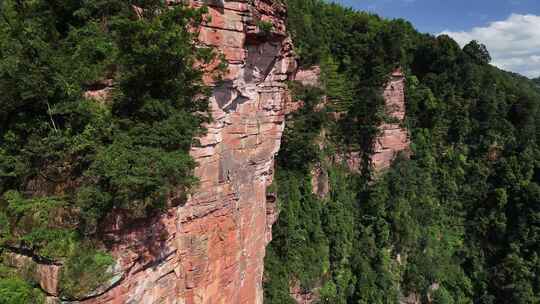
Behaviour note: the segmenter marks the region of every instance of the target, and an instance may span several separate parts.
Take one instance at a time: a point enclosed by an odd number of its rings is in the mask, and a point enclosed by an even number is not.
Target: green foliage
[[[491,61],[491,57],[485,45],[478,43],[478,41],[474,40],[473,40],[463,48],[464,53],[468,55],[478,64],[484,65],[489,63]]]
[[[327,255],[327,241],[322,229],[322,224],[320,221],[322,210],[322,206],[311,192],[311,187],[310,182],[302,173],[288,172],[283,172],[277,176],[278,190],[278,195],[280,195],[280,204],[282,209],[287,210],[284,217],[280,217],[280,222],[279,229],[275,234],[276,242],[284,242],[282,246],[273,247],[276,256],[291,265],[292,275],[301,282],[303,287],[313,287],[317,282],[313,280],[323,275],[325,271],[324,260]],[[307,241],[311,246],[303,246]]]
[[[272,22],[262,20],[258,20],[256,23],[256,25],[261,32],[265,35],[269,35],[272,31],[273,30],[273,26]]]
[[[15,277],[9,278],[0,278],[0,304],[18,304],[22,303],[35,304],[40,304],[45,303],[45,298],[41,291],[36,288],[32,286],[27,282],[19,278]]]
[[[309,290],[322,287],[328,303],[345,303],[349,290],[340,288],[354,283],[355,279],[350,270],[351,259],[353,255],[354,216],[356,207],[355,193],[351,189],[355,182],[343,170],[334,169],[330,172],[331,184],[334,189],[327,200],[321,200],[312,193],[311,182],[311,175],[307,172],[278,170],[277,174],[278,195],[280,200],[281,212],[279,222],[273,232],[273,240],[266,257],[265,298],[269,303],[286,303],[291,300],[288,291],[288,285],[293,281],[298,283],[303,290]],[[326,282],[321,278],[332,278]]]
[[[17,304],[22,303],[37,304],[41,304],[45,303],[45,296],[39,288],[33,278],[31,274],[32,269],[28,269],[32,267],[26,267],[27,269],[14,269],[0,264],[0,303],[5,304]],[[1,257],[5,259],[5,256]]]
[[[453,304],[455,303],[453,299],[446,289],[442,288],[440,288],[433,293],[433,303],[436,304]]]
[[[491,59],[486,47],[474,40],[462,49],[445,34],[437,37],[417,32],[404,20],[388,20],[321,1],[289,0],[289,28],[303,66],[320,65],[322,88],[318,95],[326,96],[326,111],[342,113],[333,119],[325,119],[316,124],[304,124],[315,111],[299,112],[287,124],[282,150],[278,156],[277,181],[281,212],[266,259],[265,298],[267,303],[288,303],[290,285],[300,281],[302,288],[319,294],[321,303],[397,303],[401,297],[414,293],[420,296],[422,303],[470,303],[539,303],[540,285],[539,246],[540,150],[538,146],[540,122],[538,81],[530,81],[524,77],[501,71],[489,64]],[[369,172],[352,178],[331,161],[334,153],[349,150],[360,151],[365,161],[363,168],[366,172],[378,126],[385,120],[381,92],[390,71],[399,65],[407,76],[406,100],[407,114],[405,124],[410,131],[412,158],[398,156],[390,169],[371,181]],[[310,170],[315,166],[322,167],[330,176],[330,194],[324,200],[314,197],[310,190]],[[312,144],[317,142],[326,144],[322,152]],[[310,255],[312,251],[320,252],[317,257]],[[307,99],[301,93],[296,100]]]
[[[287,121],[282,139],[283,144],[280,152],[278,156],[279,161],[287,164],[288,168],[303,171],[309,170],[309,163],[317,159],[319,152],[318,146],[314,143],[314,139],[318,136],[322,126],[326,120],[326,116],[324,111],[316,110],[316,106],[321,102],[322,91],[318,88],[309,86],[304,86],[299,83],[291,82],[289,86],[294,99],[302,103],[302,107]]]
[[[1,85],[5,94],[2,99],[4,123],[1,134],[4,139],[1,150],[3,179],[1,189],[25,189],[28,180],[35,180],[39,174],[59,185],[83,176],[79,188],[69,189],[71,200],[78,196],[78,189],[85,189],[83,197],[88,197],[92,191],[103,193],[98,207],[90,207],[84,199],[78,202],[83,210],[83,216],[99,219],[114,208],[139,209],[162,207],[165,195],[175,186],[190,186],[194,181],[190,171],[195,167],[188,154],[194,136],[201,134],[201,123],[208,120],[206,113],[208,91],[202,82],[202,70],[193,67],[196,62],[207,63],[214,58],[212,50],[196,46],[196,33],[189,32],[187,27],[201,22],[203,10],[188,9],[181,6],[163,12],[158,0],[142,2],[145,14],[140,19],[134,18],[130,5],[111,2],[89,2],[72,6],[60,16],[56,16],[55,6],[39,1],[20,6],[7,0],[4,4],[4,37]],[[99,104],[85,99],[82,93],[89,87],[97,85],[105,77],[114,77],[111,103]],[[23,18],[35,14],[54,14],[49,18]],[[109,20],[104,27],[97,23],[105,14]],[[33,47],[40,56],[31,58]],[[33,30],[20,31],[21,26],[27,26]],[[48,22],[58,19],[53,25]]]
[[[326,55],[321,63],[321,78],[329,108],[328,110],[334,110],[338,112],[344,112],[348,113],[352,105],[354,92],[350,82],[346,79],[345,75],[339,73],[339,67],[330,55]]]
[[[114,1],[110,0],[68,1],[59,5],[54,0],[18,1],[7,0],[0,2],[0,142],[0,247],[21,250],[42,259],[67,263],[63,275],[63,292],[74,297],[87,293],[107,279],[110,258],[96,249],[104,245],[99,243],[101,223],[113,212],[121,211],[131,219],[144,217],[165,209],[167,198],[176,191],[187,191],[196,181],[192,173],[195,163],[188,154],[195,137],[203,134],[202,122],[209,122],[208,105],[209,89],[203,83],[203,71],[200,67],[217,59],[215,52],[197,42],[198,33],[192,30],[204,21],[205,8],[194,9],[181,5],[166,9],[164,1],[152,0]],[[107,89],[108,97],[104,100],[92,100],[85,92]]]
[[[103,252],[97,251],[89,247],[77,247],[66,261],[62,268],[60,276],[61,296],[66,299],[80,299],[85,297],[112,278],[111,274],[108,270],[115,263],[111,256]]]
[[[32,251],[41,256],[48,259],[52,259],[66,256],[76,242],[75,223],[70,222],[69,208],[64,201],[51,197],[28,199],[24,199],[20,193],[12,191],[5,192],[4,198],[7,205],[3,206],[1,216],[7,220],[2,229],[2,245],[17,247],[21,247]],[[8,223],[11,219],[12,223]]]

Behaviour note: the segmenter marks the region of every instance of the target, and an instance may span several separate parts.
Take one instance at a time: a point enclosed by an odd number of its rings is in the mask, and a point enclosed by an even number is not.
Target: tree
[[[482,44],[475,40],[473,40],[463,47],[463,51],[472,58],[472,60],[478,64],[485,65],[490,63],[492,58],[491,57],[488,51],[486,45]]]

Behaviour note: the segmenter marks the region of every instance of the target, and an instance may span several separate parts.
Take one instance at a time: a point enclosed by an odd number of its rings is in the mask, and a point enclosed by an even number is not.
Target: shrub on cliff
[[[23,271],[10,268],[0,264],[0,304],[18,304],[22,303],[29,304],[41,304],[45,303],[45,296],[33,280],[24,280],[16,274],[23,272]]]
[[[23,280],[18,278],[5,278],[0,280],[0,304],[19,304],[23,303],[28,304],[40,304],[45,303],[45,298],[41,291]]]
[[[93,292],[101,286],[105,284],[110,284],[109,280],[114,276],[108,272],[114,263],[113,258],[104,252],[97,251],[91,247],[87,246],[82,246],[75,248],[63,265],[59,279],[60,293],[61,298],[66,299],[79,299],[87,297]]]

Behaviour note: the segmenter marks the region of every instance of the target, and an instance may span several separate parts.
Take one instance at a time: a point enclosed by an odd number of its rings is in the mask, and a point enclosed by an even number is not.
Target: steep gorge
[[[190,1],[189,5],[196,7],[209,5],[208,21],[198,29],[200,43],[217,49],[228,65],[223,79],[218,81],[208,75],[204,80],[212,89],[210,111],[213,121],[205,126],[207,132],[191,150],[190,154],[197,163],[195,174],[199,181],[185,198],[172,198],[166,211],[159,216],[127,223],[119,215],[106,222],[103,237],[115,261],[112,278],[95,291],[79,299],[76,303],[174,303],[178,304],[213,303],[262,303],[263,297],[262,282],[265,248],[271,238],[271,227],[277,217],[277,207],[273,199],[267,200],[267,188],[272,182],[275,156],[279,150],[288,97],[287,81],[297,67],[285,26],[286,10],[284,5],[270,0],[241,1]],[[61,265],[49,264],[20,254],[8,253],[9,264],[20,269],[32,269],[32,276],[47,295],[49,303],[67,302],[60,297],[58,283]],[[109,86],[86,92],[85,97],[101,102],[108,97]],[[176,0],[168,5],[177,5]]]
[[[323,0],[141,1],[90,0],[73,2],[74,7],[62,8],[47,0],[27,2],[8,0],[0,34],[0,88],[7,93],[1,98],[0,117],[6,117],[0,137],[0,303],[40,303],[45,295],[49,304],[161,303],[180,304],[305,304],[388,303],[471,304],[537,303],[540,290],[539,228],[540,168],[539,155],[540,91],[532,81],[489,65],[488,49],[474,40],[463,48],[449,37],[420,34],[405,20],[389,20]],[[38,45],[44,54],[36,59],[25,47]],[[226,69],[215,58],[221,53]]]
[[[225,77],[218,83],[208,77],[207,84],[213,87],[211,102],[212,123],[206,125],[207,133],[200,141],[200,145],[192,148],[191,154],[198,164],[195,173],[200,182],[185,202],[171,202],[175,206],[159,217],[128,225],[118,222],[111,223],[105,236],[111,245],[110,251],[116,261],[113,278],[92,294],[80,299],[80,303],[261,303],[264,295],[262,289],[265,248],[271,238],[272,225],[277,218],[278,208],[272,196],[267,199],[267,187],[272,183],[275,157],[279,150],[286,114],[296,110],[298,105],[290,101],[286,81],[301,78],[302,70],[296,71],[296,58],[292,51],[292,44],[285,27],[286,7],[273,1],[232,1],[204,3],[192,0],[191,6],[209,5],[209,22],[200,29],[200,41],[219,50],[227,61],[228,67]],[[399,122],[395,122],[392,129],[382,125],[383,135],[378,142],[374,165],[380,169],[387,167],[398,151],[407,148],[407,132],[399,129]],[[404,108],[403,76],[397,73],[384,92],[390,116],[402,121]],[[58,266],[38,265],[37,278],[52,304],[58,299]],[[90,99],[106,98],[108,88],[86,93]],[[12,264],[21,266],[32,262],[21,256],[14,256]],[[270,31],[261,29],[261,23],[272,24]],[[355,164],[360,160],[350,159]]]
[[[191,153],[198,165],[195,173],[200,182],[185,204],[169,210],[162,216],[138,227],[110,232],[118,239],[112,252],[121,262],[125,277],[105,294],[82,302],[90,303],[262,303],[262,278],[265,247],[271,237],[271,228],[276,216],[276,206],[266,200],[266,188],[272,181],[274,157],[279,148],[284,119],[284,107],[287,96],[285,81],[295,68],[291,45],[284,28],[285,7],[272,1],[225,1],[223,6],[217,2],[210,4],[211,22],[200,29],[202,42],[214,46],[223,53],[228,64],[228,72],[221,84],[210,84],[215,86],[211,101],[212,123],[207,126],[207,135],[200,139],[201,145],[192,149]],[[272,24],[271,32],[264,32],[256,25],[262,21]],[[203,4],[195,1],[191,4],[196,6]]]
[[[186,204],[170,210],[163,216],[135,229],[110,231],[118,241],[113,250],[123,269],[122,280],[103,295],[89,299],[85,303],[262,303],[262,288],[265,248],[271,238],[272,225],[277,218],[277,208],[273,197],[267,200],[266,188],[272,183],[275,157],[279,149],[286,115],[296,107],[289,101],[286,81],[297,77],[296,62],[285,26],[286,7],[273,1],[226,1],[223,6],[210,6],[210,23],[201,29],[201,41],[215,47],[223,53],[228,64],[228,71],[223,83],[209,84],[215,86],[211,107],[213,122],[207,126],[208,134],[201,139],[201,146],[193,148],[191,153],[198,164],[195,174],[201,181]],[[404,118],[404,77],[398,70],[384,92],[388,114],[398,121],[381,126],[381,136],[377,141],[373,162],[376,170],[387,168],[398,152],[408,148],[407,132],[399,127]],[[261,22],[272,23],[272,32],[264,32],[257,26]],[[349,160],[356,164],[360,160]]]

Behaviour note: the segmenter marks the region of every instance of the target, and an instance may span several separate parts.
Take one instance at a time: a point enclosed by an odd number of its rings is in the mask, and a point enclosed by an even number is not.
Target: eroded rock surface
[[[386,106],[386,114],[389,121],[380,126],[381,134],[377,137],[372,158],[372,164],[376,172],[380,171],[389,167],[393,161],[400,152],[405,152],[409,150],[410,143],[408,131],[402,126],[405,116],[405,79],[402,71],[398,69],[392,73],[391,78],[386,87],[383,94]]]
[[[330,190],[328,171],[320,164],[318,164],[312,168],[310,174],[311,172],[311,180],[312,192],[317,195],[321,199],[326,198]]]
[[[309,304],[316,303],[320,300],[319,289],[320,287],[315,288],[312,290],[305,290],[301,287],[299,282],[293,282],[290,288],[289,293],[290,291],[290,296],[294,299],[297,304]]]
[[[284,120],[284,105],[287,94],[285,82],[295,67],[284,24],[285,7],[270,0],[248,1],[205,1],[210,7],[211,22],[199,30],[202,43],[215,46],[223,53],[229,64],[229,70],[223,82],[214,89],[211,105],[213,122],[207,126],[207,135],[200,139],[201,145],[192,149],[191,153],[199,165],[195,172],[201,181],[186,203],[171,209],[160,217],[127,228],[116,224],[109,234],[114,241],[113,253],[124,270],[124,277],[103,294],[82,301],[89,304],[105,303],[194,304],[244,303],[249,304],[263,303],[262,278],[265,248],[271,237],[271,225],[277,218],[273,200],[267,202],[266,189],[272,180],[274,157],[279,149]],[[273,30],[264,33],[257,26],[259,21],[271,22]],[[191,5],[201,6],[203,1],[191,1]]]
[[[20,254],[8,252],[3,257],[5,260],[7,265],[18,269],[24,276],[29,277],[39,284],[44,292],[49,296],[58,296],[58,285],[60,265],[41,263],[33,260],[32,257]]]
[[[321,85],[321,70],[319,66],[315,66],[305,69],[298,69],[296,73],[295,72],[294,80],[300,82],[302,85],[307,86],[320,87]]]

